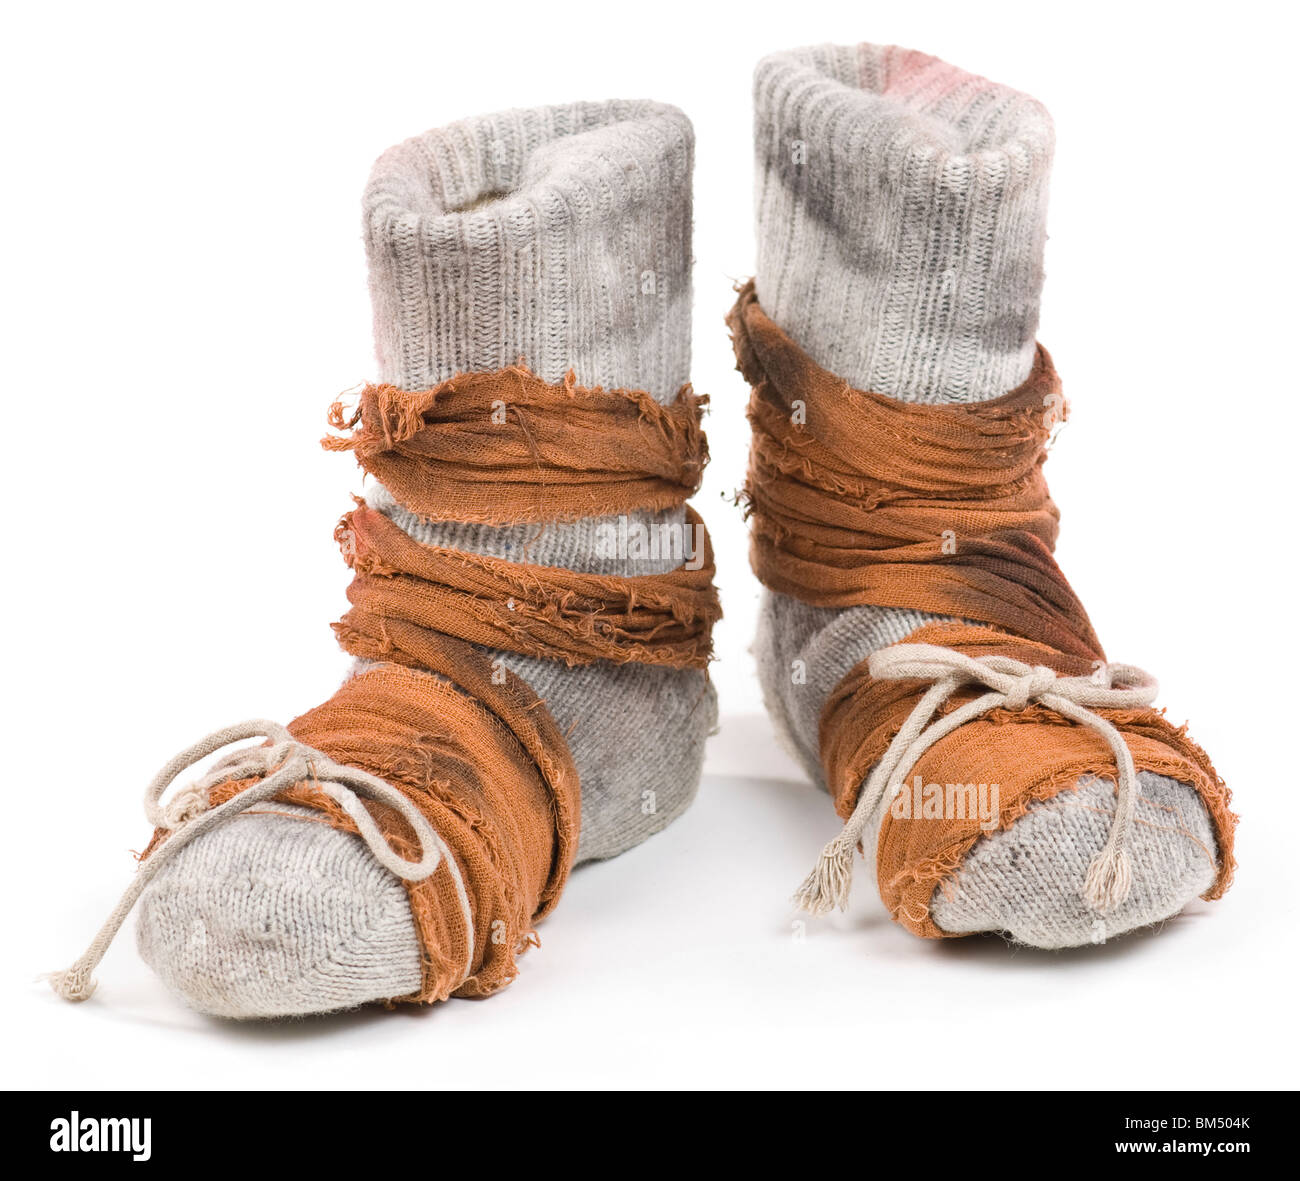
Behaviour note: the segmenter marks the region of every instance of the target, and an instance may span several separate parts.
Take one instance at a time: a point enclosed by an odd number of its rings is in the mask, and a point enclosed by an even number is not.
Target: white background
[[[1294,65],[1280,5],[1231,4],[1211,22],[1181,5],[701,3],[497,3],[10,7],[0,65],[4,117],[3,308],[7,492],[2,1083],[12,1087],[479,1087],[484,1086],[1177,1087],[1294,1085],[1296,934],[1296,324]],[[138,798],[157,765],[200,733],[243,716],[291,717],[329,694],[346,666],[330,635],[347,579],[330,532],[359,473],[315,446],[332,396],[373,374],[358,200],[372,159],[389,144],[460,116],[512,106],[620,96],[676,102],[696,123],[695,383],[712,396],[713,465],[700,503],[716,537],[725,610],[714,671],[725,715],[695,807],[671,829],[616,861],[579,870],[514,986],[490,1001],[244,1027],[196,1017],[163,991],[124,935],[101,968],[99,994],[74,1008],[32,979],[75,958],[113,903],[148,835]],[[923,943],[890,923],[861,874],[852,912],[793,939],[788,895],[839,822],[772,742],[747,652],[757,601],[739,513],[722,498],[741,483],[748,432],[722,317],[752,261],[749,83],[762,53],[828,39],[915,46],[1040,97],[1058,121],[1042,338],[1052,349],[1074,411],[1047,468],[1065,523],[1059,555],[1113,657],[1155,670],[1168,708],[1212,753],[1241,813],[1238,883],[1222,903],[1195,903],[1162,930],[1057,955],[1010,948],[997,938]]]

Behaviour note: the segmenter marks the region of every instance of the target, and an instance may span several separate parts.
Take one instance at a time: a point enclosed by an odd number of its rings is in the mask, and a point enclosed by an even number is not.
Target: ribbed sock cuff
[[[916,402],[974,401],[1000,395],[1022,383],[1032,367],[1041,286],[1048,181],[1054,141],[1051,117],[1036,100],[915,51],[867,44],[808,48],[771,55],[757,66],[754,89],[758,235],[757,290],[765,311],[819,363],[858,387]]]
[[[407,141],[385,152],[375,164],[363,203],[380,379],[406,389],[425,389],[460,372],[497,370],[521,360],[546,381],[559,382],[572,368],[580,385],[644,389],[666,402],[689,377],[692,127],[677,108],[647,101],[612,101],[509,111],[466,119]]]

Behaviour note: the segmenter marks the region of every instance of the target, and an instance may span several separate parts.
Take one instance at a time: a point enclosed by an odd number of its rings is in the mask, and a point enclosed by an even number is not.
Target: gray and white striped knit
[[[465,120],[401,143],[378,159],[364,196],[364,222],[380,380],[410,391],[427,388],[462,371],[493,371],[522,361],[547,381],[558,382],[572,369],[580,385],[643,389],[669,403],[689,377],[692,127],[674,107],[643,101],[614,101],[511,111]],[[234,1018],[327,1011],[412,993],[420,984],[418,948],[404,889],[354,836],[291,816],[248,815],[192,842],[141,898],[138,940],[143,956],[173,989],[199,1010]],[[716,721],[716,698],[703,671],[605,663],[569,669],[561,663],[498,653],[540,695],[568,738],[583,790],[579,862],[615,856],[666,826],[688,806],[698,783],[705,739]],[[374,484],[366,498],[417,540],[515,560],[594,572],[633,575],[672,569],[680,561],[610,557],[597,543],[599,521],[500,528],[422,520]],[[683,520],[678,511],[640,515],[641,523]]]
[[[1032,366],[1039,309],[1053,127],[1047,111],[1032,98],[913,51],[867,44],[810,48],[775,54],[759,63],[754,83],[758,262],[755,286],[764,309],[817,363],[856,386],[908,402],[972,402],[999,396],[1024,382]],[[1053,949],[1093,942],[1167,918],[1208,888],[1215,875],[1216,845],[1210,820],[1192,787],[1143,772],[1132,851],[1135,880],[1126,902],[1102,918],[1081,899],[1085,871],[1107,837],[1115,805],[1112,784],[1095,779],[1036,807],[1008,829],[981,838],[954,879],[934,895],[931,912],[939,928],[953,932],[999,931],[1022,943]],[[933,616],[901,609],[815,607],[765,591],[755,649],[766,702],[781,735],[815,781],[825,786],[817,748],[819,713],[836,683],[871,652],[902,640]]]

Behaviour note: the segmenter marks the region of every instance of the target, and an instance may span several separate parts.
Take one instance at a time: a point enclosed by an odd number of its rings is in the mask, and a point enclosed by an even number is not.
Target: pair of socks
[[[138,895],[140,952],[168,986],[201,1012],[244,1019],[489,993],[504,986],[575,864],[616,856],[671,823],[692,801],[717,707],[705,666],[715,607],[707,536],[686,502],[706,458],[690,376],[692,125],[682,112],[659,103],[617,101],[511,111],[464,120],[400,144],[377,160],[363,203],[379,374],[356,407],[335,408],[329,446],[354,453],[370,480],[336,535],[355,576],[338,636],[357,664],[331,700],[291,723],[220,732],[165,767],[149,798],[156,833],[134,886],[90,953],[54,983],[73,1000],[90,994],[90,968]],[[741,368],[754,387],[755,454],[748,491],[764,597],[755,654],[776,732],[850,822],[799,895],[815,911],[841,902],[858,847],[876,864],[883,898],[901,924],[929,938],[991,930],[1042,948],[1092,943],[1175,914],[1193,896],[1222,892],[1232,865],[1226,792],[1201,752],[1151,714],[1146,680],[1108,665],[1050,558],[1056,513],[1041,482],[1042,446],[1063,405],[1054,386],[1040,407],[1001,412],[1004,400],[1043,372],[1036,333],[1053,131],[1045,109],[1028,97],[909,50],[862,45],[789,51],[763,60],[754,77],[758,270],[731,319]],[[987,816],[924,815],[924,787],[998,783],[1005,808]],[[158,799],[188,763],[253,735],[266,743],[234,753],[164,807]],[[963,460],[905,477],[910,446],[925,435]],[[1019,600],[1031,626],[1014,628],[1006,605],[1030,580]],[[969,706],[970,721],[944,735],[934,727]],[[950,568],[981,593],[948,595]],[[899,814],[916,778],[916,816]]]

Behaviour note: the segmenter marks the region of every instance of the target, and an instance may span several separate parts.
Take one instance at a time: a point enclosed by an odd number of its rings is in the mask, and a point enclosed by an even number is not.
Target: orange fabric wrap
[[[381,777],[412,800],[451,849],[463,876],[473,912],[473,947],[452,876],[443,865],[421,883],[406,882],[422,951],[422,988],[407,1002],[491,994],[514,979],[516,954],[536,940],[532,926],[555,905],[574,861],[580,825],[580,786],[569,748],[541,698],[475,645],[580,664],[629,661],[704,669],[711,655],[711,626],[719,615],[711,549],[699,518],[688,508],[685,519],[703,545],[701,569],[634,577],[593,576],[418,544],[383,514],[359,502],[335,532],[354,577],[348,593],[353,607],[334,628],[345,651],[378,663],[352,676],[331,699],[289,724],[294,738],[335,760]],[[407,507],[422,515],[460,522],[507,524],[679,507],[697,486],[707,453],[699,420],[704,401],[685,387],[670,408],[643,393],[548,385],[520,367],[496,373],[462,375],[431,390],[407,394],[388,386],[367,386],[356,414],[346,420],[338,403],[331,410],[332,426],[356,429],[350,437],[324,439],[326,449],[348,450]],[[383,835],[402,857],[417,861],[421,851],[407,822],[391,808],[365,800]],[[357,826],[331,798],[307,781],[276,797],[319,810],[323,822],[352,833]],[[212,789],[213,806],[250,786],[240,781]]]
[[[568,520],[642,510],[657,511],[681,505],[698,489],[709,454],[699,417],[708,400],[684,385],[671,405],[661,405],[647,392],[578,387],[571,374],[562,385],[548,384],[521,366],[497,372],[462,374],[426,391],[407,392],[388,385],[367,385],[354,412],[346,415],[340,402],[331,407],[330,424],[353,434],[321,440],[328,450],[349,450],[408,510],[441,520],[498,525],[526,522]]]
[[[341,520],[336,536],[355,577],[347,592],[353,608],[335,628],[344,647],[355,652],[358,632],[380,639],[392,620],[443,632],[483,646],[565,661],[570,666],[601,660],[705,668],[710,658],[712,625],[719,615],[712,553],[698,516],[688,508],[686,523],[704,538],[703,564],[695,571],[682,566],[672,572],[627,578],[579,573],[558,568],[528,565],[416,542],[383,514],[361,503]]]
[[[1039,704],[1021,711],[995,710],[951,733],[921,756],[911,774],[927,784],[998,783],[999,789],[998,829],[1008,828],[1034,803],[1075,787],[1081,776],[1090,774],[1115,779],[1114,755],[1096,730],[1075,724]],[[837,812],[846,819],[851,815],[866,776],[884,752],[928,686],[912,680],[873,680],[864,661],[837,685],[823,710],[820,728],[821,754]],[[895,919],[914,933],[927,937],[948,937],[930,918],[930,898],[985,832],[977,815],[960,818],[896,818],[887,809],[877,840],[877,876],[881,897]],[[1218,875],[1206,898],[1219,898],[1231,883],[1235,818],[1229,809],[1230,794],[1203,750],[1155,709],[1096,710],[1122,732],[1139,771],[1146,770],[1189,784],[1199,792],[1215,827],[1218,846]],[[908,641],[949,647],[973,657],[998,654],[1074,677],[1092,672],[1092,662],[989,628],[952,623],[927,625],[910,634]],[[978,694],[971,689],[954,695],[947,708],[954,709]]]
[[[997,399],[973,404],[920,405],[855,389],[817,365],[764,314],[751,284],[744,286],[728,319],[741,371],[753,387],[749,411],[753,440],[745,499],[753,524],[750,560],[764,585],[818,606],[872,605],[925,611],[973,622],[926,625],[907,638],[976,655],[1000,654],[1067,675],[1088,674],[1105,656],[1087,615],[1052,556],[1059,516],[1041,472],[1051,425],[1065,415],[1060,385],[1046,350],[1039,347],[1030,378],[1017,389]],[[1081,775],[1115,776],[1113,755],[1101,736],[1036,703],[1023,711],[995,710],[938,741],[911,772],[925,783],[998,783],[1000,828],[1009,827],[1034,802],[1075,787]],[[818,740],[828,784],[840,816],[851,816],[865,779],[929,686],[914,680],[874,680],[864,660],[838,684],[823,709]],[[979,819],[896,818],[886,810],[877,845],[877,875],[882,898],[896,919],[919,936],[945,937],[929,916],[930,899],[983,833]],[[1154,709],[1097,711],[1122,732],[1138,770],[1157,772],[1195,787],[1217,829],[1218,875],[1206,898],[1219,898],[1231,882],[1235,817],[1229,809],[1230,794],[1202,750]],[[953,695],[948,711],[976,695],[971,689]]]
[[[474,945],[470,950],[460,902],[445,865],[419,883],[406,882],[422,952],[422,986],[419,994],[396,999],[417,1002],[490,995],[515,978],[515,955],[535,940],[533,925],[555,905],[572,866],[579,834],[580,794],[577,774],[565,743],[541,701],[523,681],[509,673],[496,685],[488,658],[458,640],[430,636],[421,648],[422,672],[390,664],[376,665],[349,679],[327,702],[295,719],[288,727],[295,738],[340,762],[380,776],[412,800],[447,844],[460,867],[473,911]],[[420,850],[406,821],[392,809],[367,799],[363,801],[394,850],[410,861],[419,860]],[[305,781],[276,798],[317,809],[329,825],[355,834],[356,825],[333,800]],[[215,807],[250,784],[236,781],[212,789],[210,803]],[[461,983],[468,952],[472,974]],[[275,808],[268,804],[251,809],[249,814]]]
[[[1084,610],[1052,556],[1059,516],[1041,472],[1051,413],[1063,413],[1059,382],[1045,349],[1039,349],[1032,375],[1019,389],[991,401],[965,405],[917,405],[854,389],[810,360],[761,310],[751,283],[744,288],[729,318],[740,369],[753,388],[749,409],[753,438],[745,498],[752,523],[751,562],[764,585],[818,606],[870,605],[914,609],[994,624],[1078,655],[1100,658],[1103,653]]]

